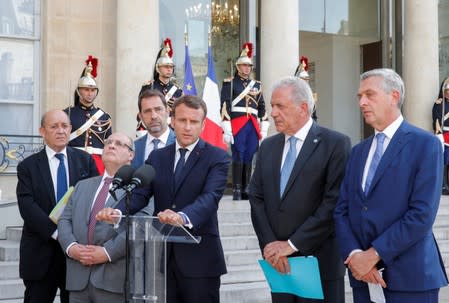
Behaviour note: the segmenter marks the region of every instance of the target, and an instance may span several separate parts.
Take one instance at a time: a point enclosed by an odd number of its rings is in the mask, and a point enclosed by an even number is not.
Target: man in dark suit
[[[58,239],[67,255],[67,279],[66,287],[70,294],[70,302],[124,303],[124,293],[125,271],[125,230],[114,230],[108,224],[95,221],[95,214],[105,206],[112,207],[118,203],[108,192],[115,174],[124,164],[129,164],[134,155],[132,140],[124,134],[114,133],[104,141],[104,150],[102,157],[105,168],[104,175],[91,178],[78,182],[72,195],[58,223],[59,234]],[[124,196],[124,190],[119,189],[115,192],[118,198]]]
[[[66,265],[64,254],[57,240],[57,226],[48,216],[63,193],[67,190],[67,185],[74,186],[78,181],[98,174],[95,164],[91,156],[85,152],[67,146],[71,129],[70,121],[66,113],[60,110],[52,110],[43,115],[41,122],[40,133],[45,142],[45,149],[23,160],[17,167],[18,182],[17,187],[17,195],[19,210],[24,222],[20,248],[20,276],[24,282],[25,286],[24,303],[52,303],[59,287],[61,302],[68,303],[68,294],[65,288]]]
[[[391,69],[375,69],[362,74],[358,94],[360,108],[366,122],[375,129],[375,134],[354,147],[349,160],[334,215],[337,235],[342,255],[350,271],[350,279],[355,303],[370,302],[370,297],[375,293],[385,297],[386,302],[425,302],[429,303],[438,302],[439,288],[447,285],[448,281],[438,247],[432,232],[432,228],[438,209],[441,192],[443,153],[441,142],[433,135],[409,124],[401,115],[401,109],[404,99],[404,84],[400,76]]]
[[[135,140],[135,156],[132,161],[131,165],[136,169],[144,164],[151,152],[160,148],[162,148],[175,142],[175,136],[173,131],[168,126],[167,120],[169,115],[169,111],[164,96],[158,90],[150,89],[145,89],[140,93],[138,101],[139,113],[139,117],[147,130],[147,134]]]
[[[279,272],[286,273],[290,271],[287,257],[312,255],[318,258],[325,302],[344,302],[344,267],[339,255],[332,216],[350,147],[349,137],[317,125],[312,119],[313,102],[312,91],[305,80],[294,77],[287,77],[280,80],[274,85],[271,101],[272,110],[271,115],[274,121],[278,134],[264,140],[258,153],[255,171],[251,181],[250,192],[251,217],[264,258]],[[322,300],[310,300],[284,293],[272,293],[272,302],[323,302]]]
[[[199,138],[200,134],[204,127],[207,110],[205,102],[196,96],[187,95],[175,100],[173,107],[173,117],[172,121],[176,136],[176,143],[151,153],[147,162],[155,168],[156,175],[149,187],[134,191],[130,208],[132,214],[146,205],[149,197],[154,196],[155,204],[155,212],[162,223],[176,225],[183,225],[188,228],[193,235],[201,237],[201,242],[197,244],[168,243],[167,270],[167,303],[181,302],[186,303],[219,303],[220,276],[226,272],[223,250],[219,235],[217,215],[218,204],[222,196],[226,185],[229,162],[229,157],[224,151],[205,142]],[[118,214],[117,210],[105,208],[97,217],[102,220],[112,221],[112,214]],[[124,206],[121,202],[118,207],[124,213]]]

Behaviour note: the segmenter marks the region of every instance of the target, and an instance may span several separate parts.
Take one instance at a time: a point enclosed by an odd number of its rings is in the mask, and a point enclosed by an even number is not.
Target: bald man
[[[60,289],[60,297],[61,303],[68,303],[68,294],[65,288],[66,265],[64,253],[57,240],[57,225],[48,216],[68,187],[75,185],[78,181],[98,174],[95,164],[91,156],[85,152],[67,146],[71,129],[70,121],[66,113],[61,110],[50,110],[43,115],[39,131],[45,142],[45,148],[39,152],[30,156],[21,162],[17,168],[18,183],[16,188],[19,210],[24,222],[20,248],[20,276],[25,284],[24,303],[48,303],[53,302],[58,288]]]

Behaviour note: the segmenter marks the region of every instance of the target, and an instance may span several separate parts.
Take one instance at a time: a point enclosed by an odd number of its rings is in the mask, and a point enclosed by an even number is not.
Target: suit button
[[[174,205],[173,203],[172,208],[175,209],[176,207],[175,203]]]
[[[365,211],[369,210],[368,209],[368,207],[364,206],[363,209]]]

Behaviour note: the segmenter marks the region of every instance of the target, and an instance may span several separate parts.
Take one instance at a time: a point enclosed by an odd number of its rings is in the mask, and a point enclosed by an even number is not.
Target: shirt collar
[[[158,139],[165,145],[167,145],[168,138],[170,131],[168,126],[166,130],[164,133],[163,133],[157,138],[153,136],[149,133],[147,135],[147,145],[151,144],[153,140],[154,139]]]
[[[67,160],[67,150],[65,146],[62,151],[58,152],[57,152],[52,149],[47,145],[45,145],[45,149],[47,157],[49,160],[53,158],[57,153],[61,153],[64,154],[64,155]]]
[[[195,148],[199,141],[199,137],[195,142],[190,145],[186,147],[185,147],[189,152],[193,151],[194,147]],[[178,151],[178,149],[182,148],[179,144],[177,140],[176,141],[176,151]]]
[[[304,142],[313,124],[313,120],[310,116],[309,119],[303,127],[297,131],[297,133],[293,135],[295,137],[299,139]],[[287,135],[285,135],[285,141],[286,141],[292,136]]]
[[[399,117],[383,130],[382,133],[383,133],[391,140],[393,136],[398,129],[402,123],[404,119],[402,115],[399,115]],[[375,135],[376,135],[381,132],[375,129]]]

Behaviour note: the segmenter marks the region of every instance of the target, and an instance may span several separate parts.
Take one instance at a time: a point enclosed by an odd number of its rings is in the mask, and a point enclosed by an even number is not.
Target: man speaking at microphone
[[[156,174],[153,180],[149,186],[133,191],[130,207],[131,214],[145,206],[150,196],[154,196],[155,206],[155,212],[163,224],[182,225],[190,229],[194,236],[201,236],[202,240],[199,244],[168,243],[167,270],[167,303],[181,302],[186,303],[219,303],[220,276],[226,272],[223,250],[219,236],[217,213],[218,205],[226,185],[228,169],[230,160],[226,152],[203,141],[199,137],[204,127],[207,110],[205,102],[196,96],[187,95],[175,100],[172,110],[173,115],[172,122],[176,136],[176,143],[152,152],[146,162],[154,167]],[[103,210],[97,215],[98,219],[115,222],[113,216],[119,213],[117,209],[108,208]],[[124,206],[121,202],[117,207],[124,213]]]
[[[114,133],[104,141],[104,151],[102,155],[102,160],[105,167],[104,175],[83,180],[77,184],[58,223],[59,234],[58,239],[67,257],[67,265],[66,288],[70,293],[69,302],[93,302],[124,303],[125,262],[125,233],[123,228],[117,230],[113,229],[106,223],[96,221],[95,216],[97,212],[105,207],[113,207],[118,203],[109,192],[115,175],[119,175],[118,171],[123,166],[130,163],[134,155],[134,148],[132,139],[121,133]],[[117,189],[114,194],[120,199],[124,196],[124,189]],[[132,172],[132,167],[130,171],[128,180]]]

